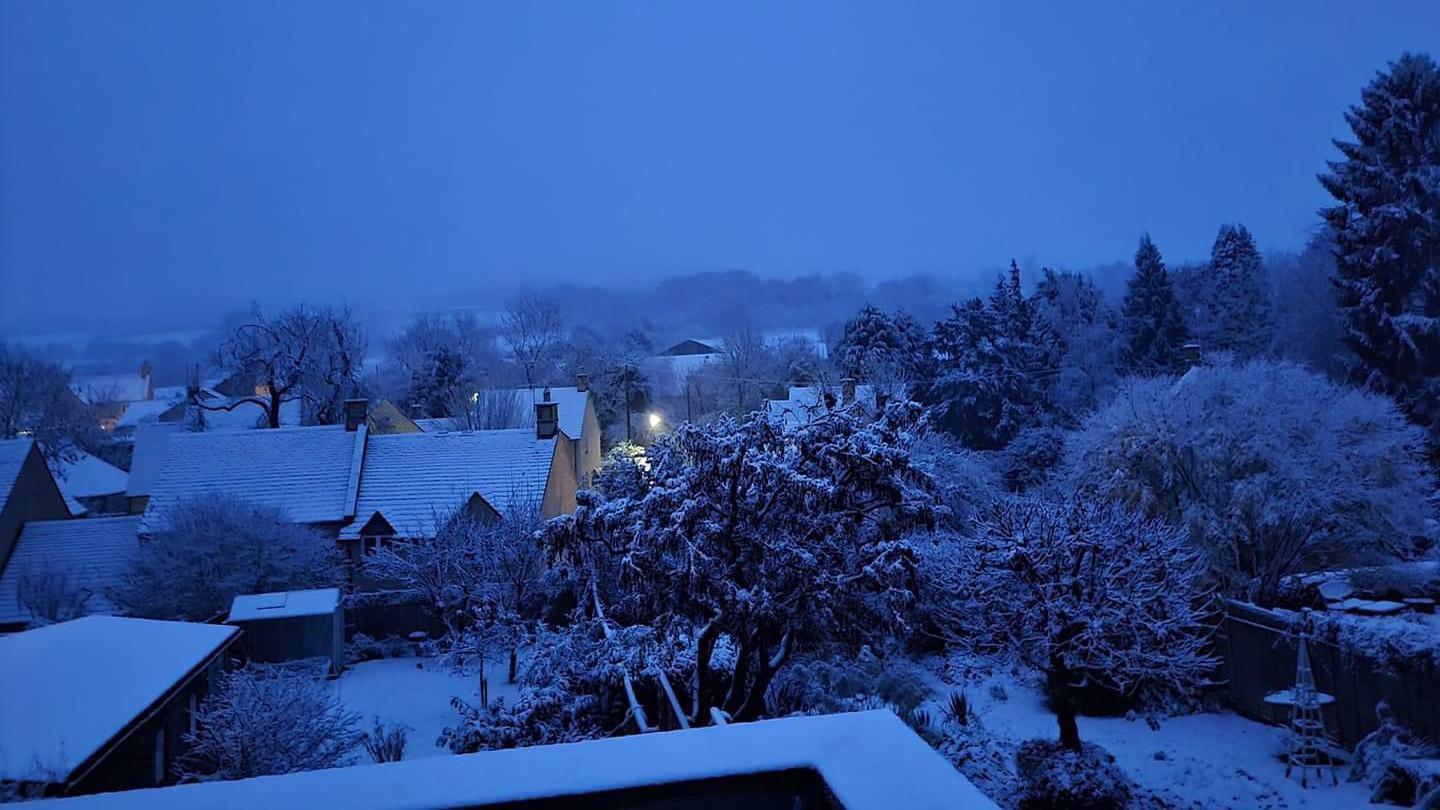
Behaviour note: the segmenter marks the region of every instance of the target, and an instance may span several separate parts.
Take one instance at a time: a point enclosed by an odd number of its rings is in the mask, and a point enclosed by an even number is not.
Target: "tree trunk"
[[[709,690],[710,684],[709,669],[714,646],[719,634],[719,624],[713,620],[702,631],[698,639],[695,680],[695,695],[691,722],[695,725],[708,725],[711,696]]]
[[[721,707],[728,712],[735,712],[743,701],[746,694],[746,688],[749,677],[751,659],[755,652],[755,645],[751,638],[742,642],[736,657],[736,662],[732,675],[732,680],[727,694],[721,703]]]
[[[510,650],[508,672],[508,683],[512,684],[516,683],[518,664],[518,652],[516,647],[512,646]]]
[[[1078,752],[1082,749],[1078,730],[1076,701],[1071,684],[1070,672],[1056,657],[1052,657],[1051,666],[1047,671],[1047,681],[1053,702],[1059,729],[1060,742],[1065,748]]]

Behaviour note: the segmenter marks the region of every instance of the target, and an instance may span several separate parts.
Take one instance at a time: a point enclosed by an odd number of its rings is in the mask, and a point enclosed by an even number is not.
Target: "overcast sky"
[[[269,2],[0,0],[0,319],[14,330],[74,330],[95,315],[169,325],[259,296],[266,302],[342,293],[359,302],[483,290],[493,282],[626,281],[709,269],[746,268],[766,276],[854,270],[875,278],[916,273],[967,274],[1017,258],[1076,268],[1128,257],[1146,228],[1171,260],[1203,257],[1220,222],[1244,221],[1267,249],[1300,244],[1326,198],[1314,178],[1344,129],[1341,113],[1387,59],[1440,44],[1440,2],[1039,3],[883,2]]]

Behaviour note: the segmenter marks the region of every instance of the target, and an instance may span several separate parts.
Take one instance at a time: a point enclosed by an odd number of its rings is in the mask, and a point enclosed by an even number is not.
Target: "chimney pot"
[[[550,388],[547,386],[543,389],[542,396],[542,402],[552,402],[552,396]]]
[[[1202,349],[1201,344],[1197,341],[1189,341],[1182,345],[1180,353],[1182,362],[1187,368],[1199,365],[1202,359]]]
[[[588,392],[589,376],[587,373],[578,373],[576,377],[576,385],[578,392],[583,393]]]
[[[152,366],[150,361],[147,359],[140,364],[139,376],[142,378],[147,378],[151,376],[152,370]]]
[[[537,439],[547,439],[554,438],[558,432],[558,403],[550,402],[547,388],[545,401],[537,402],[535,406],[536,416],[536,433]]]
[[[849,404],[855,401],[856,394],[856,383],[855,379],[846,377],[842,381],[842,404]]]
[[[347,399],[344,404],[345,430],[353,433],[366,419],[368,412],[368,399]]]

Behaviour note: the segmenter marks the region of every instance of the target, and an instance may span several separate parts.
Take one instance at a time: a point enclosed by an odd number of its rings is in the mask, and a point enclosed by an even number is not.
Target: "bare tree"
[[[349,307],[338,310],[302,304],[273,318],[265,316],[256,303],[247,318],[235,326],[212,359],[226,374],[237,375],[254,384],[254,392],[236,397],[219,406],[198,400],[192,403],[203,410],[231,410],[245,404],[255,404],[265,409],[269,427],[280,427],[281,409],[285,402],[301,401],[307,404],[319,423],[333,423],[341,418],[343,400],[359,391],[361,368],[366,350],[366,337],[353,321]]]
[[[21,572],[17,585],[17,600],[34,617],[31,624],[48,624],[62,622],[85,615],[87,604],[92,592],[78,584],[70,571],[64,567],[48,566],[40,570]]]
[[[533,388],[540,382],[562,338],[562,327],[558,305],[551,299],[530,293],[526,293],[510,303],[501,319],[501,331],[517,364],[521,366],[527,387]]]
[[[20,347],[0,343],[0,439],[11,439],[24,436],[32,437],[41,443],[42,449],[52,460],[75,460],[80,449],[98,444],[99,438],[97,414],[71,391],[71,375],[58,364],[43,361]]]

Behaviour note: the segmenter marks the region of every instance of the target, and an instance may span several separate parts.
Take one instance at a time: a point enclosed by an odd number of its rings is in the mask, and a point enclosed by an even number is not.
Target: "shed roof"
[[[352,468],[365,444],[366,426],[352,432],[339,425],[238,431],[177,432],[170,436],[163,464],[156,478],[145,513],[144,530],[154,530],[168,508],[186,498],[223,495],[282,510],[290,520],[299,523],[330,523],[343,521],[354,514]]]
[[[22,468],[34,443],[32,439],[22,439],[0,440],[0,511],[6,506],[9,496],[19,477]]]
[[[333,614],[340,601],[339,588],[318,589],[239,595],[234,598],[228,618],[228,622],[236,622]]]
[[[26,623],[36,619],[20,600],[20,583],[23,578],[49,572],[64,576],[69,584],[85,595],[83,609],[89,613],[107,613],[117,610],[106,593],[115,585],[138,547],[140,516],[121,516],[74,520],[31,521],[24,524],[9,562],[0,575],[0,624]]]
[[[58,486],[64,495],[74,498],[100,497],[125,492],[128,485],[129,473],[87,453],[76,451],[74,460],[51,460],[49,465]]]
[[[341,539],[357,539],[364,524],[379,512],[401,537],[431,537],[437,529],[437,518],[443,518],[478,493],[500,513],[512,508],[538,508],[544,495],[556,446],[556,439],[537,439],[533,429],[524,429],[383,435],[370,437],[361,474],[355,520],[340,530]]]
[[[229,643],[239,631],[230,626],[99,616],[91,616],[0,638],[0,659],[25,665],[0,667],[0,780],[29,780],[38,778],[43,782],[67,778],[198,667]]]

